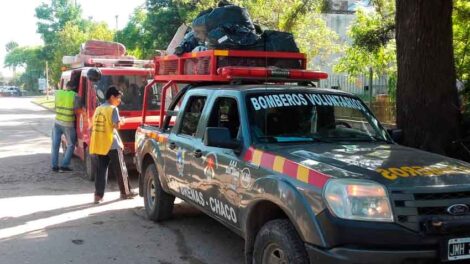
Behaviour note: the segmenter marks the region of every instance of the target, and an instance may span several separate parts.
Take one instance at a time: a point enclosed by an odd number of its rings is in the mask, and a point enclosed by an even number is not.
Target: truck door
[[[87,110],[86,112],[87,106],[87,101],[88,85],[86,77],[82,76],[80,80],[79,87],[79,95],[80,101],[79,103],[81,108],[86,110],[77,114],[77,119],[76,117],[77,122],[76,127],[77,135],[78,149],[81,153],[82,156],[83,154],[83,143],[86,142],[88,134],[87,129],[88,131],[88,125]]]
[[[201,153],[200,157],[194,156],[192,168],[194,181],[199,181],[198,187],[204,194],[208,203],[205,209],[229,224],[239,227],[239,200],[238,189],[240,188],[243,162],[240,156],[234,150],[205,146],[202,139],[196,142],[194,146],[195,150],[194,153]],[[235,98],[222,96],[215,99],[214,103],[208,115],[207,125],[203,127],[225,127],[229,129],[232,139],[236,140],[241,134],[239,107]]]
[[[206,96],[194,95],[187,98],[184,110],[178,117],[178,122],[169,136],[167,146],[167,151],[165,155],[165,161],[166,167],[165,169],[166,175],[170,182],[169,186],[175,191],[181,193],[182,195],[196,204],[203,206],[205,203],[204,199],[200,193],[196,193],[194,187],[194,182],[191,177],[191,160],[194,154],[194,140],[200,118],[206,102]]]

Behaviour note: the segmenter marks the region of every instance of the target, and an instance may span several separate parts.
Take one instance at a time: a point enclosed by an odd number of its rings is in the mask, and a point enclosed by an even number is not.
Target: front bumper
[[[444,251],[447,251],[447,245],[448,239],[455,238],[465,238],[470,237],[470,223],[461,227],[458,231],[445,233],[439,233],[422,231],[418,232],[408,229],[396,223],[379,223],[363,221],[353,221],[336,218],[330,214],[328,210],[325,210],[316,216],[324,236],[325,246],[321,247],[307,243],[306,246],[310,259],[310,263],[353,263],[406,264],[417,263],[421,264],[434,263],[440,263]],[[470,263],[470,259],[465,261],[451,261],[447,263]]]
[[[376,250],[344,248],[336,248],[325,250],[306,244],[306,249],[309,257],[310,263],[335,264],[353,264],[357,263],[364,264],[408,264],[417,263],[421,264],[436,263],[440,263],[437,250]]]

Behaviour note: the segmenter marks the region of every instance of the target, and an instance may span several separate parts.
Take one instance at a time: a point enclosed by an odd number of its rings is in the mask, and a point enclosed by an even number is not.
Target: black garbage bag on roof
[[[237,25],[241,27],[244,27],[254,32],[255,32],[255,27],[246,9],[238,6],[232,5],[226,5],[224,6],[215,8],[210,12],[200,13],[198,17],[193,21],[192,26],[195,32],[196,32],[196,36],[199,40],[204,41],[206,40],[206,35],[211,31],[223,25]]]
[[[224,24],[214,29],[208,33],[207,41],[209,49],[224,49],[247,50],[252,50],[257,43],[259,42],[260,38],[254,31],[246,27],[232,24]]]
[[[200,44],[193,31],[192,31],[188,33],[187,33],[182,41],[178,47],[176,47],[175,52],[175,54],[179,56],[180,55],[187,52],[190,52],[195,48],[200,45]]]
[[[299,52],[299,48],[295,42],[293,35],[290,33],[278,31],[270,30],[265,30],[262,35],[262,39],[260,41],[264,42],[263,45],[265,45],[264,49],[265,51],[284,52]]]

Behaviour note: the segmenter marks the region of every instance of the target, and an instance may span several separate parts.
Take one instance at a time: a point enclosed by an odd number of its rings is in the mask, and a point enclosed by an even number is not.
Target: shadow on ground
[[[50,171],[49,153],[37,154],[0,158],[0,234],[0,257],[2,263],[140,263],[162,263],[166,264],[187,263],[243,263],[243,240],[219,223],[186,203],[181,202],[175,205],[173,218],[162,223],[155,223],[146,219],[142,197],[131,200],[120,200],[117,185],[112,178],[109,182],[104,204],[97,205],[92,204],[94,184],[84,178],[83,163],[78,158],[74,158],[72,163],[73,173],[54,173]],[[132,186],[137,187],[137,177],[132,177]]]

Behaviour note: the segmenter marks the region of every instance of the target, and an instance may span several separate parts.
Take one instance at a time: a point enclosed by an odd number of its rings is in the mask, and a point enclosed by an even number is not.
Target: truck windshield
[[[105,94],[109,86],[114,85],[123,93],[121,104],[118,108],[122,111],[141,111],[143,102],[144,92],[144,88],[147,83],[148,76],[144,75],[103,75],[98,83],[97,81],[96,88],[100,90]],[[150,110],[158,110],[159,106],[158,102],[149,97],[148,108]],[[99,98],[100,103],[104,103],[105,99]]]
[[[305,92],[293,92],[287,93],[268,92],[260,94],[249,94],[246,99],[252,136],[256,142],[263,143],[313,142],[361,141],[389,141],[387,134],[359,99],[345,95]]]

